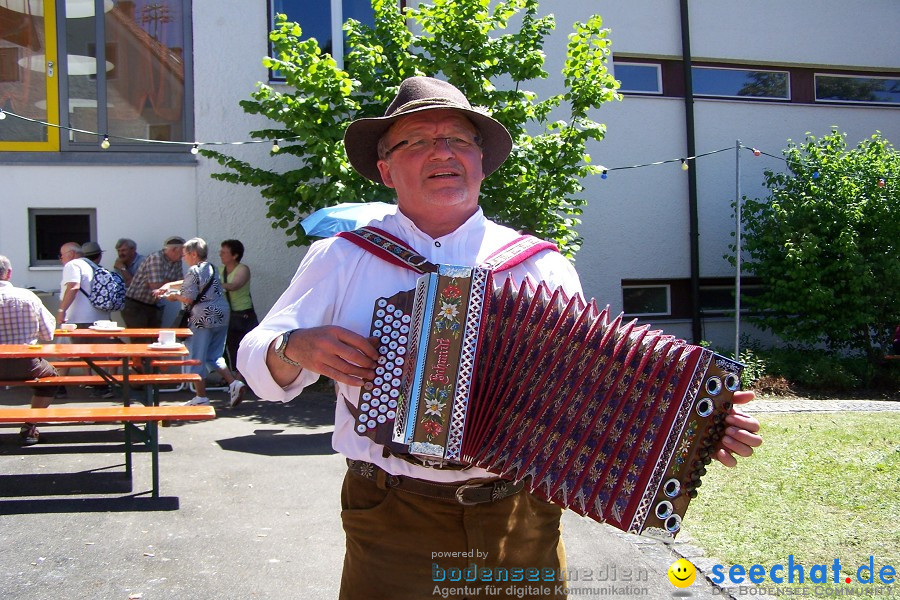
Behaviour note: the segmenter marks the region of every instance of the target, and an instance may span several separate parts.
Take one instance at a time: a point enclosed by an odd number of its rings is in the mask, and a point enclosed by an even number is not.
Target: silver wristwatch
[[[275,340],[274,351],[277,357],[284,362],[296,367],[302,368],[301,364],[286,356],[285,352],[287,348],[291,334],[297,330],[290,330],[279,335]]]

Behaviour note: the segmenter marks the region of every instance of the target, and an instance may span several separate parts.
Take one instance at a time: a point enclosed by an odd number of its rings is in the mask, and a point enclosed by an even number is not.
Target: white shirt
[[[63,267],[61,283],[60,298],[64,297],[66,291],[67,283],[74,283],[80,290],[76,292],[74,300],[66,311],[66,322],[73,323],[86,323],[90,324],[98,320],[110,320],[110,313],[98,310],[90,302],[86,294],[90,295],[94,275],[94,271],[85,258],[76,258],[66,263]]]
[[[319,374],[303,370],[295,381],[283,388],[273,380],[265,364],[268,346],[280,334],[289,330],[327,325],[336,325],[368,337],[376,299],[414,288],[418,273],[393,265],[344,239],[330,238],[314,243],[301,263],[290,285],[258,327],[244,337],[238,355],[238,368],[256,394],[264,400],[289,402],[319,378]],[[399,211],[371,224],[403,240],[432,263],[471,266],[484,262],[491,253],[519,236],[515,231],[486,219],[480,210],[451,234],[435,239],[418,229],[414,223]],[[382,457],[383,447],[354,432],[355,421],[345,405],[345,399],[356,405],[360,388],[338,383],[333,448],[349,458],[375,463],[390,473],[434,481],[447,482],[493,476],[480,469],[446,470],[426,468],[392,456]],[[530,274],[534,279],[546,281],[551,288],[561,287],[571,295],[581,292],[580,282],[572,264],[557,252],[542,252],[507,271],[518,283]]]

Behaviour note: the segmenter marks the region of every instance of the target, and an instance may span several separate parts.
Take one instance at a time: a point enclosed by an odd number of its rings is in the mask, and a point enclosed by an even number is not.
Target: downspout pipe
[[[689,189],[689,235],[690,257],[690,285],[692,336],[693,343],[698,344],[702,338],[702,331],[700,309],[699,223],[697,189],[697,162],[690,159],[687,173]],[[692,66],[688,0],[680,0],[683,76],[685,89],[684,94],[687,156],[691,157],[696,156],[696,148],[694,114],[694,101],[692,81]]]

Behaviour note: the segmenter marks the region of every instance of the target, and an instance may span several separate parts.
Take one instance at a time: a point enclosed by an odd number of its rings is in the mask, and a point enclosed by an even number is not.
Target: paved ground
[[[335,598],[340,576],[343,540],[337,500],[345,463],[331,448],[333,396],[309,392],[287,405],[249,400],[235,412],[223,407],[224,392],[210,394],[220,408],[217,420],[161,428],[161,500],[149,499],[150,477],[149,454],[137,455],[133,483],[123,478],[122,429],[111,425],[42,427],[46,443],[25,449],[18,447],[15,428],[0,428],[0,597],[15,599],[152,599]],[[570,583],[588,598],[614,595],[611,590],[627,588],[630,597],[671,598],[674,590],[664,573],[681,554],[695,559],[703,551],[691,545],[688,531],[673,545],[622,533],[568,511],[563,522],[570,570],[594,579]],[[697,581],[685,595],[698,599],[721,598],[706,581]],[[757,410],[806,410],[804,402],[776,403],[759,401]],[[900,403],[835,405],[834,409],[900,409]],[[0,406],[24,404],[22,390],[0,392]],[[186,393],[166,394],[165,403],[187,399]],[[72,393],[71,404],[85,401]]]

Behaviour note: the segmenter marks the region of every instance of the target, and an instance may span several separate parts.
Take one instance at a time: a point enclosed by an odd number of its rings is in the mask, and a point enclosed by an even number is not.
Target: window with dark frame
[[[40,208],[28,208],[30,251],[30,266],[59,266],[59,247],[68,242],[75,242],[80,244],[96,239],[96,209],[90,208],[56,209]]]
[[[900,78],[850,75],[824,74],[816,73],[815,78],[815,101],[820,102],[841,102],[875,104],[900,104]]]
[[[669,284],[647,284],[649,285],[622,286],[623,308],[624,313],[629,317],[648,316],[668,316],[672,313],[671,304],[671,290]]]
[[[692,71],[692,83],[694,95],[702,96],[788,100],[790,99],[790,74],[786,71],[745,69],[739,68],[693,66]]]
[[[637,63],[621,61],[613,61],[613,75],[620,83],[619,92],[632,93],[663,94],[661,65],[650,63]]]

